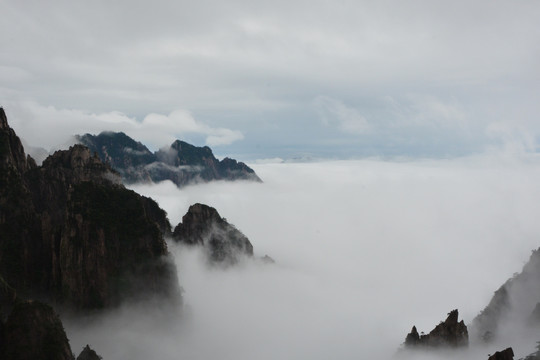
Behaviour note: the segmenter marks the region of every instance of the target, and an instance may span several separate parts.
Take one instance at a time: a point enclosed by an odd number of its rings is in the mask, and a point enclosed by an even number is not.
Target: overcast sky
[[[218,154],[234,154],[241,158],[290,157],[351,157],[367,155],[450,156],[480,152],[497,146],[534,152],[540,135],[540,25],[540,2],[484,0],[472,1],[362,1],[300,1],[212,1],[27,1],[3,0],[0,4],[0,104],[6,108],[11,125],[30,144],[51,148],[75,133],[122,130],[156,149],[178,137],[199,145],[209,144]]]

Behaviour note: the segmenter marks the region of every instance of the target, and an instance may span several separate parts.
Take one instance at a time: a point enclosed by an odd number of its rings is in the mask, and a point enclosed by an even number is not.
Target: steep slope
[[[512,278],[506,281],[494,294],[491,300],[484,310],[473,320],[471,327],[475,336],[487,341],[494,339],[503,334],[513,332],[517,329],[531,327],[540,325],[537,318],[540,306],[540,249],[533,251],[529,260],[525,265],[520,273],[515,274]]]
[[[51,307],[43,303],[36,301],[25,301],[17,303],[11,312],[3,328],[3,338],[0,342],[0,358],[7,360],[25,360],[29,359],[38,360],[73,360],[74,358],[65,331],[59,318]]]
[[[178,140],[169,146],[153,153],[141,143],[134,140],[123,133],[103,132],[96,136],[88,134],[77,136],[78,141],[89,148],[92,152],[96,152],[103,161],[109,164],[122,175],[123,179],[126,183],[170,180],[180,187],[199,182],[206,182],[216,180],[244,180],[261,181],[254,171],[245,164],[229,158],[219,161],[213,154],[209,146],[197,147],[182,141]]]
[[[25,153],[20,141],[12,129],[8,126],[4,111],[0,108],[0,277],[14,288],[21,298],[36,298],[78,309],[93,309],[114,306],[123,301],[157,296],[174,301],[181,301],[175,268],[169,256],[163,234],[171,231],[164,211],[153,201],[124,188],[120,183],[120,176],[83,146],[77,145],[65,151],[59,151],[47,158],[39,168]]]
[[[144,169],[146,165],[153,163],[157,160],[156,156],[145,146],[141,143],[134,140],[122,132],[103,132],[96,136],[86,134],[82,136],[76,136],[77,140],[82,144],[89,148],[92,152],[96,152],[101,160],[109,165],[120,173],[125,181],[129,183],[136,182],[148,182],[152,180],[148,172]]]
[[[191,206],[188,211],[183,217],[181,223],[176,226],[173,233],[173,239],[178,242],[188,245],[196,245],[201,246],[207,251],[208,259],[211,263],[234,264],[243,256],[251,257],[253,254],[253,247],[248,238],[232,225],[219,215],[216,209],[206,205],[197,203]]]

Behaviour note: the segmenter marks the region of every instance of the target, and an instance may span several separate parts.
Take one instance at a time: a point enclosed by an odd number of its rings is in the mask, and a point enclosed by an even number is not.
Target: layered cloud
[[[299,146],[310,152],[329,152],[327,145],[335,151],[345,146],[356,155],[378,152],[416,153],[456,154],[460,148],[469,153],[495,143],[486,130],[492,122],[507,128],[517,124],[534,138],[539,135],[538,68],[540,5],[532,1],[455,1],[451,3],[416,0],[398,4],[390,1],[286,1],[273,2],[234,0],[225,4],[210,0],[195,2],[157,0],[153,4],[97,1],[84,3],[59,0],[54,5],[6,0],[0,4],[3,20],[0,27],[0,105],[30,101],[57,109],[84,109],[84,114],[127,114],[141,123],[148,113],[169,114],[175,109],[187,109],[199,123],[197,130],[203,133],[208,144],[228,143],[244,134],[247,141],[235,145],[237,153],[253,151],[255,147],[267,157],[283,157]],[[347,135],[362,135],[361,142]]]
[[[244,138],[240,131],[217,127],[212,127],[196,119],[188,112],[184,110],[176,110],[167,115],[152,113],[145,116],[141,121],[119,112],[112,112],[96,114],[80,110],[60,109],[51,106],[45,107],[32,102],[24,102],[6,106],[11,125],[28,144],[49,149],[69,143],[74,135],[87,133],[96,134],[102,131],[121,131],[151,147],[155,148],[172,143],[176,139],[181,139],[191,135],[198,135],[205,138],[205,144],[211,146],[227,145]]]

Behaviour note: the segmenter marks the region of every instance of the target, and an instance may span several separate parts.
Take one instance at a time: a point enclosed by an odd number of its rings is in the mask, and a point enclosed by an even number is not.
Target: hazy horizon
[[[540,3],[531,0],[512,2],[501,0],[435,2],[427,0],[400,1],[281,1],[273,2],[236,0],[225,3],[212,0],[197,2],[160,0],[149,3],[95,1],[86,3],[58,0],[51,4],[7,0],[0,2],[0,11],[4,16],[0,28],[0,105],[5,107],[13,127],[30,145],[50,148],[64,143],[70,135],[122,130],[154,150],[178,138],[197,145],[210,145],[216,153],[251,160],[263,158],[350,158],[376,156],[397,156],[443,158],[475,154],[491,148],[518,147],[534,152],[539,148],[540,121],[538,52],[540,48]]]

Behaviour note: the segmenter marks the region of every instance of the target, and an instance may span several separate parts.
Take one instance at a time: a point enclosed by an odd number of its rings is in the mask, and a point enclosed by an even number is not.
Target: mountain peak
[[[204,204],[197,203],[190,206],[187,213],[182,217],[182,223],[178,224],[174,230],[173,237],[175,241],[183,243],[187,245],[198,245],[203,247],[206,251],[208,259],[211,263],[231,264],[237,263],[241,256],[246,256],[251,257],[253,254],[253,246],[247,237],[233,225],[228,223],[226,219],[221,217],[215,208],[209,206]]]
[[[0,129],[9,129],[9,125],[8,124],[6,115],[4,110],[1,106],[0,108]]]
[[[229,158],[224,159],[220,161],[214,156],[211,148],[207,146],[199,147],[177,139],[172,144],[153,153],[145,146],[123,133],[109,132],[103,132],[96,136],[88,134],[77,136],[78,141],[89,148],[92,152],[96,152],[102,160],[120,173],[124,181],[128,183],[170,180],[179,187],[194,183],[218,180],[248,180],[261,182],[260,178],[256,175],[254,171],[245,164]]]

